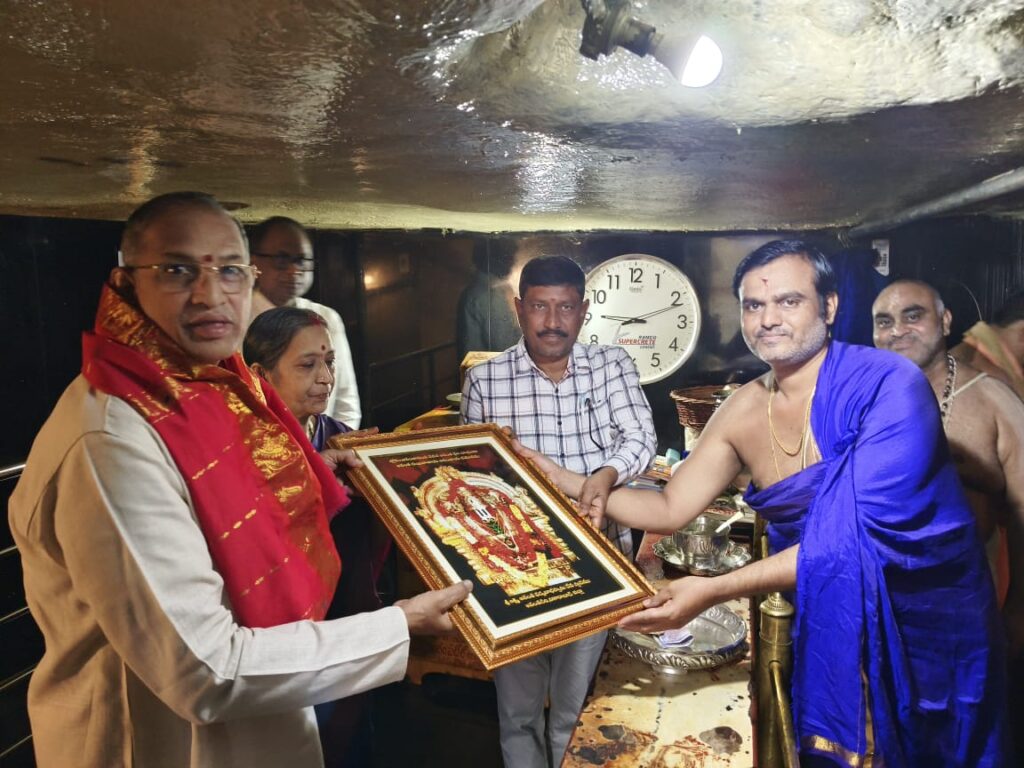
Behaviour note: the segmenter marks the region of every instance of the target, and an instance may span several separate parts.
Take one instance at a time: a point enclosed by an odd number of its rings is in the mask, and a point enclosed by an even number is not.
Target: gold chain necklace
[[[778,437],[774,428],[772,413],[772,402],[774,395],[777,390],[777,385],[774,381],[769,389],[768,409],[767,407],[770,433],[774,443],[778,445],[787,456],[794,457],[799,454],[804,442],[814,390],[814,388],[808,398],[803,421],[804,425],[797,445],[794,449],[790,450],[786,447]]]
[[[777,444],[787,456],[796,457],[805,447],[809,430],[809,418],[814,395],[816,390],[816,384],[807,399],[800,438],[796,448],[792,451],[788,450],[778,437],[774,429],[772,414],[772,399],[777,388],[774,381],[769,388],[768,411],[768,417],[770,432],[770,444],[773,461],[776,471],[777,477],[781,482],[782,476],[775,448]],[[806,465],[806,452],[801,462],[803,469]]]
[[[771,440],[771,452],[777,476],[777,480],[781,481],[782,477],[776,452],[775,447],[775,442]]]
[[[946,353],[947,373],[943,392],[940,402],[940,409],[941,421],[944,429],[948,421],[950,414],[951,407],[954,396],[954,389],[957,371],[957,364],[955,358],[950,354]]]

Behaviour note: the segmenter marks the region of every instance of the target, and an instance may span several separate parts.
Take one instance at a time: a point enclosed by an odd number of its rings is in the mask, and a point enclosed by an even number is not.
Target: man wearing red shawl
[[[65,392],[38,436],[10,504],[10,523],[21,554],[28,604],[45,637],[46,650],[28,689],[36,758],[40,767],[77,765],[260,766],[320,767],[322,760],[312,706],[403,678],[410,634],[450,630],[446,611],[468,593],[468,584],[425,594],[394,607],[333,621],[322,621],[342,567],[329,535],[328,520],[349,501],[330,468],[352,460],[346,452],[328,451],[319,457],[277,395],[249,373],[237,352],[245,329],[255,274],[240,227],[214,199],[197,193],[174,193],[153,199],[131,214],[122,241],[123,261],[102,293],[94,331],[84,335],[82,373]]]
[[[693,451],[661,493],[620,489],[580,510],[598,522],[605,514],[621,524],[669,533],[695,518],[746,467],[754,481],[745,498],[768,522],[772,556],[721,576],[679,578],[647,602],[647,609],[621,620],[623,628],[647,632],[680,627],[708,607],[739,596],[794,590],[792,703],[801,766],[995,768],[1005,765],[1005,652],[992,582],[973,515],[957,478],[942,431],[938,405],[926,378],[913,363],[893,353],[829,340],[828,328],[837,313],[835,277],[828,260],[816,248],[800,241],[773,241],[750,253],[737,267],[733,287],[741,306],[741,328],[749,347],[771,370],[740,389],[715,412]],[[580,496],[585,479],[524,448],[569,495]]]

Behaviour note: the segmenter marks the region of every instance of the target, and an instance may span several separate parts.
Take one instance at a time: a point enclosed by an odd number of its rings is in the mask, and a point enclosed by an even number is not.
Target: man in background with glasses
[[[657,441],[650,407],[639,384],[638,371],[626,351],[616,346],[576,343],[590,303],[585,298],[585,277],[578,264],[564,256],[546,256],[533,259],[522,270],[515,306],[523,337],[515,347],[467,371],[462,394],[462,419],[465,424],[491,422],[513,429],[520,442],[587,476],[580,504],[607,498],[611,489],[647,469],[654,457]],[[506,768],[537,768],[560,765],[602,651],[607,633],[603,632],[495,670],[494,676],[497,689],[501,747]],[[631,529],[611,523],[601,529],[627,556],[632,555]],[[550,702],[545,734],[545,700]]]
[[[335,381],[325,413],[355,429],[359,428],[361,417],[359,393],[350,349],[343,321],[336,310],[303,297],[313,285],[315,263],[311,242],[303,227],[295,220],[282,216],[274,216],[265,220],[253,228],[250,239],[254,261],[260,272],[253,304],[253,317],[272,307],[291,306],[314,311],[326,320],[328,332],[335,350]]]
[[[168,765],[202,768],[320,768],[323,764],[313,706],[403,678],[411,635],[451,630],[447,610],[469,593],[468,582],[415,597],[387,609],[323,622],[341,567],[328,530],[328,519],[348,503],[347,493],[331,470],[355,461],[350,452],[330,451],[318,456],[280,398],[249,371],[238,352],[250,311],[254,277],[242,228],[213,198],[197,193],[174,193],[154,198],[129,217],[122,240],[122,262],[101,295],[94,331],[84,335],[82,374],[68,387],[36,439],[10,503],[10,524],[22,559],[27,603],[45,638],[45,653],[30,682],[28,700],[37,764],[47,766]]]

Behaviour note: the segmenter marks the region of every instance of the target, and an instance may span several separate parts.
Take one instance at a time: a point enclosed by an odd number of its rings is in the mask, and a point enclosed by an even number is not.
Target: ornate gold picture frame
[[[471,596],[451,612],[455,624],[487,670],[548,650],[613,625],[621,617],[639,609],[641,601],[654,593],[652,587],[614,545],[576,514],[569,501],[538,468],[516,455],[507,436],[496,425],[484,424],[346,439],[342,434],[330,441],[334,447],[353,448],[365,466],[351,471],[348,477],[370,503],[428,587],[437,589],[467,578],[475,584]]]

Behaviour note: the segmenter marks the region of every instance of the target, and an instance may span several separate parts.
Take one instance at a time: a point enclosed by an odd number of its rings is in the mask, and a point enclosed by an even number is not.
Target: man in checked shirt
[[[585,276],[577,264],[565,256],[546,256],[533,259],[522,270],[515,306],[523,337],[517,345],[467,372],[462,395],[462,423],[491,422],[511,428],[522,443],[587,476],[580,498],[581,505],[607,499],[611,489],[647,469],[656,451],[656,437],[650,407],[640,387],[638,373],[628,354],[619,347],[576,343],[589,305],[585,297]],[[606,633],[599,633],[562,647],[498,669],[494,674],[497,689],[501,747],[506,768],[541,768],[560,765],[604,644]],[[601,530],[628,556],[632,554],[631,530],[608,521]],[[550,701],[546,738],[544,706]]]

